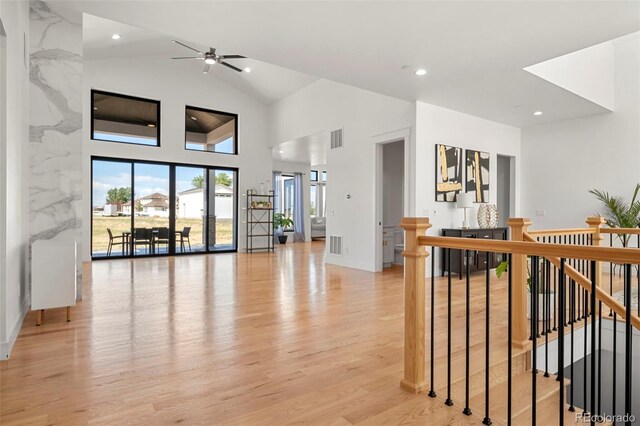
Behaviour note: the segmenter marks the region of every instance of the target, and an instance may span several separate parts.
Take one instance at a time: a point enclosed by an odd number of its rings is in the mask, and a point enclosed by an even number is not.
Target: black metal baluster
[[[510,252],[508,255],[508,379],[507,384],[508,388],[507,397],[508,398],[507,405],[507,425],[511,426],[512,400],[512,330],[513,310],[512,295],[513,297],[512,282],[512,255]]]
[[[617,361],[616,363],[617,357],[617,313],[614,312],[613,317],[613,346],[612,344],[613,351],[613,360],[612,393],[612,415],[615,416],[616,414],[616,389]]]
[[[538,306],[538,301],[539,271],[537,267],[538,263],[538,256],[532,256],[532,265],[536,266],[531,268],[531,296],[533,300],[532,315],[532,325],[533,329],[531,333],[533,337],[532,354],[532,424],[535,426],[536,424],[537,385],[536,381],[537,369],[537,338]]]
[[[601,381],[602,353],[602,347],[601,349],[602,341],[602,302],[598,300],[598,364],[597,368],[598,386],[597,390],[598,394],[597,399],[597,409],[596,413],[600,415],[602,414],[601,407],[601,392],[602,388]]]
[[[485,416],[482,422],[485,425],[491,425],[492,423],[489,413],[489,375],[490,353],[489,354],[490,346],[490,261],[489,263],[490,253],[486,251],[486,257],[487,261],[486,264],[485,291],[486,295],[485,300],[486,300],[485,311]]]
[[[575,411],[574,400],[575,387],[574,374],[574,335],[575,315],[576,306],[575,305],[575,291],[576,293],[575,283],[571,280],[569,289],[570,291],[570,297],[571,301],[570,306],[570,317],[574,319],[573,321],[569,320],[570,326],[570,339],[571,343],[570,352],[570,356],[571,360],[570,365],[571,389],[570,398],[570,404],[569,411],[573,412]]]
[[[529,303],[530,315],[530,333],[529,340],[533,340],[535,329],[533,321],[534,321],[534,315],[533,311],[534,307],[534,296],[532,279],[533,279],[534,262],[533,258],[531,258],[529,278],[529,293],[530,299]],[[526,261],[529,262],[529,259]]]
[[[434,301],[435,287],[435,247],[432,246],[431,267],[431,299],[430,303],[431,307],[430,316],[430,332],[431,336],[430,343],[430,386],[429,397],[436,397],[434,375],[434,363],[435,359],[434,352],[434,328],[435,330],[434,323],[435,311],[434,307],[435,305]]]
[[[558,379],[560,383],[559,396],[559,425],[564,426],[564,408],[565,404],[564,399],[565,394],[564,371],[564,335],[565,313],[564,307],[565,305],[565,295],[564,274],[565,260],[563,257],[560,262],[560,267],[559,288],[560,292],[559,301],[561,308],[558,312],[559,315],[560,331],[558,335]]]
[[[598,284],[596,281],[596,261],[591,261],[590,269],[591,281],[590,305],[591,321],[591,351],[590,374],[590,413],[592,414],[591,421],[592,426],[595,423],[593,415],[597,414],[596,407],[596,355],[597,357],[596,349],[596,336],[595,317],[594,313],[596,312],[596,289]]]
[[[542,336],[546,336],[547,327],[546,326],[546,321],[548,317],[547,306],[547,294],[546,296],[547,290],[546,285],[547,281],[546,276],[546,271],[545,258],[541,258],[540,273],[540,280],[542,299],[542,331],[538,337]],[[543,237],[543,242],[545,242],[547,238]]]
[[[586,318],[583,324],[584,336],[584,346],[583,351],[584,349],[583,379],[583,414],[588,413],[587,404],[588,401],[587,396],[588,369],[587,356],[588,344],[587,325],[587,321]],[[583,307],[585,311],[587,307],[587,298],[583,296]]]
[[[553,268],[553,292],[554,298],[553,321],[553,331],[557,331],[557,323],[556,318],[558,310],[557,287],[556,283],[558,270],[554,263]],[[564,305],[561,303],[560,305],[561,309],[564,309]],[[556,237],[555,235],[553,241],[556,245]]]
[[[613,294],[613,274],[614,276],[613,262],[610,262],[610,268],[609,272],[610,278],[610,296],[614,295]],[[613,245],[613,234],[610,234],[610,247],[614,246]],[[610,308],[609,312],[609,316],[612,316],[612,309]],[[615,356],[614,358],[614,363],[615,361]]]
[[[466,323],[465,346],[465,352],[466,356],[465,361],[465,406],[463,410],[463,413],[468,416],[472,414],[472,412],[469,406],[469,372],[470,368],[469,364],[470,330],[470,271],[468,250],[465,250],[466,272]]]
[[[631,301],[632,297],[631,290],[631,265],[626,263],[625,267],[626,271],[625,272],[626,303],[625,328],[625,414],[628,416],[626,420],[625,424],[629,426],[632,424],[630,419],[632,411],[632,348],[632,329],[631,320],[632,306]]]
[[[451,249],[447,249],[448,255],[448,278],[447,301],[447,397],[444,403],[449,406],[453,405],[453,401],[451,399],[451,312],[452,294],[451,271],[451,258],[450,253]]]
[[[550,317],[550,285],[549,274],[548,261],[545,257],[543,260],[544,276],[543,288],[544,288],[543,298],[544,308],[543,324],[545,341],[545,370],[544,377],[550,377],[548,369],[548,363],[549,357],[548,346],[549,323]]]

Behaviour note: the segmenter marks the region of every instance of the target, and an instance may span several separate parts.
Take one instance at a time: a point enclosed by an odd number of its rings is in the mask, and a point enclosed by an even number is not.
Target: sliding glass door
[[[92,162],[92,258],[126,257],[232,251],[237,250],[237,170],[231,169],[118,159],[94,158]]]
[[[92,258],[129,256],[129,247],[127,241],[132,229],[131,214],[126,209],[131,204],[132,188],[132,166],[131,162],[103,160],[93,160],[92,165]]]
[[[210,251],[223,251],[236,250],[236,229],[235,225],[236,221],[237,200],[236,191],[236,171],[225,169],[208,169],[208,220],[209,226],[208,247]]]
[[[170,242],[170,165],[135,162],[133,166],[134,174],[134,191],[133,204],[130,205],[133,218],[133,230],[130,241],[131,251],[134,256],[141,256],[157,254],[168,254]]]
[[[207,251],[206,240],[207,218],[206,214],[207,210],[207,168],[176,166],[175,172],[177,201],[176,206],[176,212],[175,241],[176,253],[184,253],[203,252]]]

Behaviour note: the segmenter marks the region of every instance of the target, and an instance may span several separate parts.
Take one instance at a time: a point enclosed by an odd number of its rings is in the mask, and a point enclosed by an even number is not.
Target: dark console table
[[[448,229],[442,229],[442,236],[451,237],[486,239],[507,240],[507,232],[508,228],[490,228],[486,229],[478,228],[460,229],[462,228]],[[490,269],[495,268],[506,258],[506,254],[498,253],[476,251],[470,251],[469,256],[469,271],[472,272],[485,270],[488,262]],[[466,271],[465,257],[462,250],[452,250],[443,249],[443,268],[442,266],[443,277],[448,270],[448,262],[447,253],[449,252],[451,256],[451,273],[457,273],[460,279]]]

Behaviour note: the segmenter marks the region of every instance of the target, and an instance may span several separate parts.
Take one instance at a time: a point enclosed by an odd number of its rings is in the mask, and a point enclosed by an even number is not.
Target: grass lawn
[[[131,225],[130,217],[108,217],[95,215],[93,218],[93,230],[92,241],[94,253],[107,251],[109,241],[107,228],[110,228],[114,237],[122,235],[123,232],[129,232]],[[176,221],[176,230],[181,230],[185,227],[191,226],[190,237],[192,249],[201,248],[204,246],[203,234],[203,220],[200,218],[178,218]],[[232,227],[232,219],[216,219],[216,244],[232,244],[233,240]],[[145,228],[162,227],[169,227],[169,219],[160,217],[151,217],[137,216],[135,219],[135,227]],[[121,246],[117,246],[113,248],[113,255],[120,254]],[[179,250],[179,242],[177,246]]]

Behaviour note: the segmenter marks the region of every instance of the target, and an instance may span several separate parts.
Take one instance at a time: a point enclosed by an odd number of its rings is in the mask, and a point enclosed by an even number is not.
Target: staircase
[[[564,371],[545,371],[533,347],[547,348],[562,333],[588,333],[590,352],[597,354],[602,341],[598,343],[596,322],[598,309],[602,305],[603,316],[611,309],[628,333],[640,320],[630,309],[631,298],[625,298],[626,306],[617,302],[599,286],[602,280],[601,263],[608,261],[628,265],[640,263],[640,250],[593,247],[599,240],[601,219],[592,220],[589,228],[566,230],[570,234],[583,235],[573,239],[573,244],[558,244],[564,234],[557,230],[543,236],[543,241],[527,232],[528,222],[524,219],[511,219],[512,242],[425,236],[429,225],[428,219],[404,218],[401,226],[405,229],[405,369],[401,387],[416,393],[425,392],[440,408],[425,416],[432,424],[469,424],[520,425],[585,424],[579,416],[587,407],[597,412],[595,384],[584,391],[588,396],[585,407],[569,407],[566,390],[571,378],[564,377]],[[473,275],[466,279],[436,278],[433,251],[440,250],[484,251],[508,254],[508,275],[498,279],[492,270]],[[620,387],[627,399],[625,405],[615,411],[631,413],[631,386],[628,378]],[[558,363],[566,366],[570,348],[565,348],[565,338],[558,342]],[[542,296],[530,298],[532,319],[527,319],[526,289],[529,280],[532,293]],[[608,373],[592,360],[590,367],[591,376]],[[630,295],[631,277],[628,273],[621,284]],[[425,277],[427,260],[431,260],[431,278],[428,286]],[[631,345],[627,342],[624,357],[631,360]],[[630,361],[621,367],[631,377]],[[582,242],[584,247],[576,248],[576,241]],[[597,389],[606,397],[608,390]],[[543,323],[539,318],[550,318]]]

